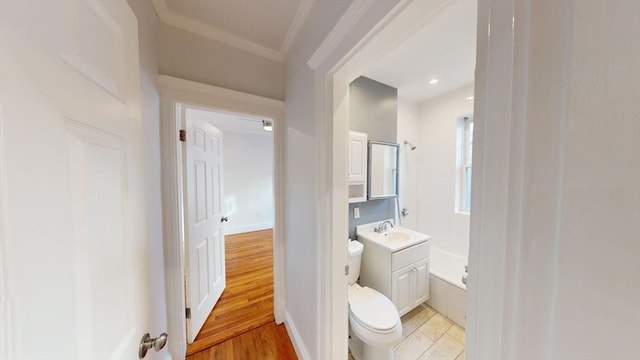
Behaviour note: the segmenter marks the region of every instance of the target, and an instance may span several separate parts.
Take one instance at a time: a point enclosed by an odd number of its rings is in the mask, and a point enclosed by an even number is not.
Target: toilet
[[[356,283],[359,276],[361,260],[364,245],[357,241],[349,241],[349,274],[348,278],[349,284],[348,294],[349,312],[349,348],[355,360],[384,360],[393,359],[392,347],[402,339],[402,325],[396,307],[385,295],[369,287],[363,287]]]

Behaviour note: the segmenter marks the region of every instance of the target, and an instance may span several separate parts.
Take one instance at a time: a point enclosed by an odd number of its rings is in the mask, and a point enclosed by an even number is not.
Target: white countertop
[[[426,242],[430,240],[430,236],[413,230],[397,226],[390,228],[386,232],[378,233],[374,232],[374,229],[380,222],[361,225],[356,227],[356,232],[358,240],[363,240],[373,242],[394,252],[410,247],[414,245]]]

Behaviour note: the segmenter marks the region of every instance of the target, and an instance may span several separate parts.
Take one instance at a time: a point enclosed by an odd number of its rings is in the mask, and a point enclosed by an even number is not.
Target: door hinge
[[[349,265],[346,265],[345,268],[345,275],[349,275]]]
[[[191,319],[191,310],[190,308],[186,308],[185,312],[186,318],[187,319]]]
[[[184,130],[179,130],[179,140],[182,142],[186,142],[186,131]]]

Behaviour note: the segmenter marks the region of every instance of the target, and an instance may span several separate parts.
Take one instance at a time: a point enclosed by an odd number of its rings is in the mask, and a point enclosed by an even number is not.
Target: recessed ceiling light
[[[474,98],[474,96],[469,96],[464,99],[468,100],[473,100]]]
[[[266,131],[271,131],[273,130],[272,123],[271,121],[266,121],[264,120],[262,121],[263,125],[263,129]]]
[[[434,85],[438,83],[439,80],[436,78],[432,79],[429,82],[430,85]]]

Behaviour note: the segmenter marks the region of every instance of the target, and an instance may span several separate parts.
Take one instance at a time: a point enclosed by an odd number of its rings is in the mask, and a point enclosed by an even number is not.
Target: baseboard
[[[243,225],[233,226],[225,226],[224,231],[225,235],[230,235],[255,231],[263,230],[273,228],[273,221],[265,222],[260,223]]]
[[[286,309],[284,313],[285,320],[284,323],[297,355],[299,359],[304,360],[310,360],[311,358],[300,336],[290,315]]]

